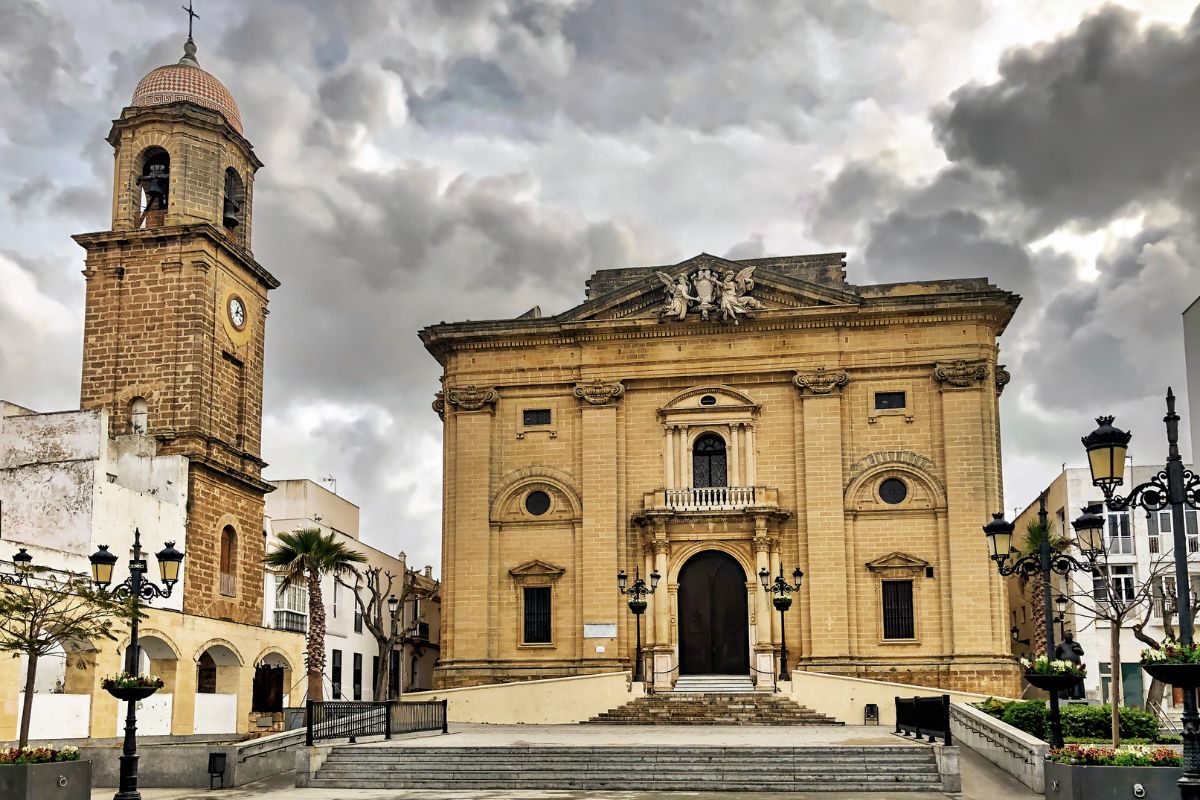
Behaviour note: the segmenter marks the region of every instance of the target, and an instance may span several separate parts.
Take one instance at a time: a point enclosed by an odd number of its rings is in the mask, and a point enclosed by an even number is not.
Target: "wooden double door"
[[[680,675],[712,674],[749,674],[749,635],[746,575],[738,561],[724,552],[704,551],[691,558],[681,570],[678,585]]]

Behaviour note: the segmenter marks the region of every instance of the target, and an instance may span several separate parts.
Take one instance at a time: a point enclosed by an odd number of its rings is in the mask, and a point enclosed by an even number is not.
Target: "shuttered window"
[[[551,643],[551,587],[525,587],[524,592],[524,644]]]
[[[883,581],[882,592],[884,639],[915,639],[913,603],[913,585],[911,580],[903,581]]]

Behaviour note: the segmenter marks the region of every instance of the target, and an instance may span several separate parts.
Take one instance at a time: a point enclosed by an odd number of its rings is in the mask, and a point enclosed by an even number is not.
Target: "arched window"
[[[222,595],[233,596],[236,590],[237,536],[233,527],[228,525],[223,528],[221,539],[220,562],[220,591]]]
[[[144,434],[148,431],[148,404],[145,398],[139,396],[133,398],[130,402],[130,415],[129,420],[131,433]]]
[[[197,663],[197,694],[214,694],[217,690],[217,664],[206,650],[200,657]]]
[[[697,488],[718,487],[728,487],[726,452],[725,442],[719,435],[707,433],[697,438],[693,446],[693,486]]]
[[[162,226],[165,222],[165,213],[168,206],[169,193],[170,157],[166,150],[159,147],[150,147],[140,155],[141,167],[138,173],[137,185],[140,190],[137,228]]]
[[[236,170],[231,167],[225,171],[222,216],[222,224],[232,234],[244,221],[245,195],[244,184]],[[240,238],[241,232],[236,235]]]

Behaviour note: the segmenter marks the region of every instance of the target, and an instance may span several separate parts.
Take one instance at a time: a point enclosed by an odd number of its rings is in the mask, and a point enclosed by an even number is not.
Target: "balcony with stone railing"
[[[704,513],[739,512],[754,509],[779,511],[778,489],[771,487],[753,486],[662,488],[644,494],[643,507],[645,511],[691,512]]]

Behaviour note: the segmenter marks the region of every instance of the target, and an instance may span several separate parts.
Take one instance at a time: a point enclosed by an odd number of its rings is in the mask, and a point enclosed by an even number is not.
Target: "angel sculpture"
[[[680,321],[685,319],[689,306],[689,302],[697,299],[690,295],[687,278],[684,274],[675,279],[663,272],[655,271],[656,275],[666,288],[667,292],[663,306],[659,311],[660,323],[668,317],[673,317]]]
[[[719,305],[723,321],[732,321],[737,325],[739,315],[747,315],[752,311],[761,310],[766,308],[760,301],[746,294],[754,287],[754,282],[752,277],[755,267],[751,266],[742,270],[735,275],[732,270],[727,270],[724,274],[720,287],[720,298]]]

